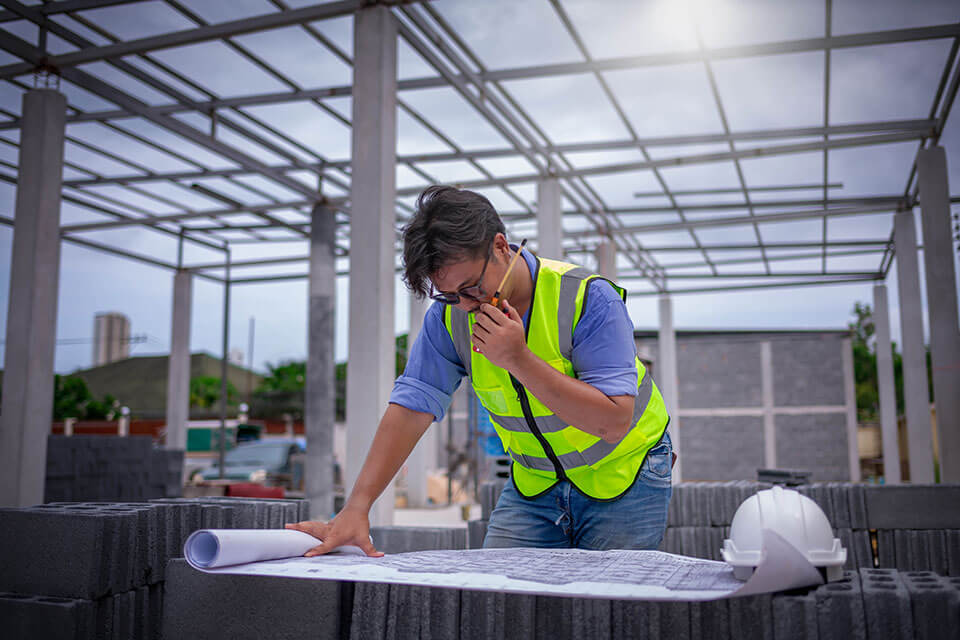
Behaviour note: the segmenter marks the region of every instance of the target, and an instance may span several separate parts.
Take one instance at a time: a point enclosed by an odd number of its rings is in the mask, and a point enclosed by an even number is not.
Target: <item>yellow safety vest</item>
[[[506,451],[512,459],[512,477],[519,492],[529,499],[551,489],[560,479],[567,479],[586,496],[599,500],[615,500],[629,489],[636,479],[646,454],[662,437],[669,419],[662,395],[639,359],[635,356],[639,390],[634,403],[633,427],[619,443],[610,443],[566,423],[528,391],[505,369],[495,366],[483,355],[472,350],[470,340],[475,316],[448,304],[444,313],[444,321],[478,398],[487,410]],[[526,335],[527,345],[536,355],[567,376],[576,377],[571,361],[573,333],[579,321],[591,281],[601,277],[582,267],[537,257],[538,264]],[[625,300],[626,290],[607,280]]]

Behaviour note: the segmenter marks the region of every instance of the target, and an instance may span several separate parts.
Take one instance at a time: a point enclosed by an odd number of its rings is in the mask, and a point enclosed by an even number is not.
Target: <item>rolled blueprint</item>
[[[184,546],[184,555],[190,565],[198,569],[202,570],[261,561],[288,558],[301,556],[310,549],[322,543],[319,539],[300,531],[284,529],[204,529],[196,531],[189,536]],[[334,550],[338,552],[365,555],[358,547],[347,545]]]

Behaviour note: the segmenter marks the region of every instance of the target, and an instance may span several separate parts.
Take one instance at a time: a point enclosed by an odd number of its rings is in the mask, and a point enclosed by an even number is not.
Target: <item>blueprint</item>
[[[309,558],[299,557],[318,542],[306,534],[286,537],[291,548],[283,549],[284,533],[297,534],[301,532],[260,530],[207,530],[193,534],[185,547],[185,555],[194,568],[213,573],[279,576],[295,578],[388,583],[546,595],[659,600],[706,600],[777,591],[819,584],[822,580],[818,571],[795,549],[772,531],[764,530],[764,560],[747,582],[734,578],[732,568],[725,563],[653,551],[592,551],[573,549],[489,549],[411,552],[370,558],[349,547],[339,553]],[[266,546],[276,559],[263,560]]]

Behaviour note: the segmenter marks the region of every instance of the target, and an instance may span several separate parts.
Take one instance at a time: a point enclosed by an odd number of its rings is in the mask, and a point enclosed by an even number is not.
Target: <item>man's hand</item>
[[[304,557],[311,557],[328,553],[343,545],[354,545],[358,547],[371,557],[381,557],[385,555],[374,548],[369,536],[369,522],[367,514],[357,510],[344,509],[331,522],[305,521],[286,525],[286,528],[304,532],[321,540],[322,544],[312,548],[305,553]]]
[[[475,349],[484,355],[492,364],[510,371],[528,351],[522,319],[514,308],[505,299],[502,303],[505,311],[488,304],[483,304],[475,316],[472,339]]]

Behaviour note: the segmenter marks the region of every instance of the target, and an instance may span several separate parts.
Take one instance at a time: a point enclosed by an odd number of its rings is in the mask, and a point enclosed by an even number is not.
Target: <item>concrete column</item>
[[[617,275],[617,268],[616,264],[617,248],[615,244],[611,241],[606,241],[597,246],[595,253],[598,265],[598,273],[603,276],[611,280],[616,281]]]
[[[848,457],[848,462],[850,470],[850,482],[859,482],[861,477],[859,457],[858,438],[857,432],[858,428],[856,399],[854,364],[851,338],[845,338],[842,342],[842,363],[844,379],[844,391]]]
[[[886,484],[899,484],[901,480],[899,443],[897,429],[897,413],[889,311],[886,285],[877,283],[874,288],[874,300],[873,319],[875,328],[878,377],[878,389],[884,469],[884,480]]]
[[[389,8],[380,4],[357,11],[354,20],[354,71],[352,113],[351,244],[349,319],[350,323],[347,386],[347,445],[346,478],[347,488],[352,489],[388,401],[394,377],[395,360],[394,315],[394,256],[397,36],[396,24]],[[393,522],[394,492],[392,482],[371,510],[370,519],[372,525],[387,525]]]
[[[53,89],[28,90],[23,96],[19,159],[4,365],[5,370],[0,419],[0,506],[27,506],[43,502],[47,446],[47,436],[51,432],[59,265],[59,230],[66,106],[66,97]]]
[[[894,234],[896,255],[902,339],[905,410],[907,426],[910,479],[912,483],[932,483],[934,479],[931,418],[923,332],[922,301],[920,293],[915,223],[912,210],[896,212]]]
[[[336,288],[335,253],[336,223],[334,210],[318,204],[312,211],[310,243],[308,329],[308,357],[306,370],[304,426],[307,442],[304,484],[305,494],[310,503],[310,513],[314,520],[329,520],[334,512],[334,462],[333,445],[336,408],[334,343]]]
[[[537,187],[537,253],[542,257],[560,260],[564,259],[562,244],[563,237],[562,220],[562,197],[559,180],[555,178],[548,178],[538,182]]]
[[[930,328],[930,344],[934,397],[939,444],[940,480],[946,483],[960,482],[960,324],[958,320],[957,285],[953,244],[946,155],[943,147],[937,146],[919,151],[918,167],[927,297]]]
[[[775,403],[774,401],[772,343],[764,340],[761,344],[761,387],[763,410],[764,463],[765,467],[771,469],[775,469],[777,464],[776,457]]]
[[[435,423],[428,428],[407,460],[407,473],[406,477],[408,506],[413,507],[423,507],[427,505],[427,473],[436,467],[438,434],[442,426]],[[411,294],[410,299],[410,327],[408,335],[408,346],[412,346],[422,327],[425,314],[431,302],[429,298],[419,300]]]
[[[192,296],[192,275],[186,271],[180,271],[174,275],[171,332],[171,347],[168,362],[167,398],[166,409],[166,448],[185,450],[187,439],[187,425],[189,418],[190,351],[190,331]]]
[[[680,444],[680,427],[678,415],[678,383],[676,338],[673,321],[672,306],[672,299],[665,295],[659,298],[659,317],[660,323],[658,337],[658,355],[656,366],[655,381],[663,395],[670,419],[669,428],[674,448],[679,456],[673,470],[673,483],[682,481],[682,463],[683,459]]]

